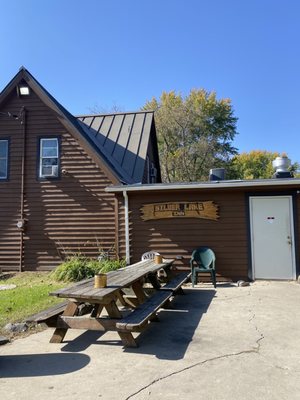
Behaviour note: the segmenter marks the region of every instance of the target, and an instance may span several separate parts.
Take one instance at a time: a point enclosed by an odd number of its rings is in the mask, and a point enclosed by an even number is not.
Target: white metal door
[[[250,197],[250,213],[251,235],[252,260],[253,274],[254,279],[296,279],[295,266],[294,237],[292,198],[291,196],[277,196],[275,197]]]

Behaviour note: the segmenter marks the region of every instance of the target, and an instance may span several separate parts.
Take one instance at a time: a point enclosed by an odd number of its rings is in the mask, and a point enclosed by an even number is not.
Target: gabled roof
[[[141,182],[145,166],[147,150],[150,138],[151,131],[153,128],[153,112],[126,113],[113,115],[103,115],[80,117],[78,119],[68,112],[23,66],[19,71],[3,90],[0,94],[0,106],[4,103],[10,93],[14,90],[16,90],[16,86],[25,81],[41,100],[54,111],[62,124],[70,131],[96,163],[102,167],[114,184],[121,183],[132,184]]]
[[[121,113],[113,114],[82,116],[78,117],[82,128],[90,139],[111,164],[113,164],[118,171],[123,177],[126,182],[142,182],[147,153],[154,116],[153,111],[140,111],[142,112]]]

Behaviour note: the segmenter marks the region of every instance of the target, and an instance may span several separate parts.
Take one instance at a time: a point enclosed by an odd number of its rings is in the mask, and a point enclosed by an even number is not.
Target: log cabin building
[[[206,182],[133,185],[108,187],[106,192],[115,194],[119,200],[119,204],[125,204],[123,214],[128,214],[127,257],[134,262],[138,261],[145,250],[154,250],[169,258],[177,258],[175,265],[179,268],[189,268],[189,259],[194,248],[205,246],[212,248],[216,255],[216,263],[217,281],[265,279],[294,280],[299,276],[299,248],[300,226],[299,210],[300,206],[300,179],[286,178],[265,180],[212,181]]]
[[[75,117],[56,101],[23,66],[0,94],[0,270],[49,270],[57,266],[66,255],[81,253],[95,258],[103,251],[122,256],[125,244],[122,232],[123,219],[119,216],[119,206],[114,194],[105,192],[106,187],[113,184],[124,184],[161,182],[153,112],[124,113]]]
[[[49,94],[25,68],[21,68],[0,95],[0,270],[51,270],[67,255],[79,253],[96,258],[102,251],[109,252],[118,257],[126,257],[127,262],[137,262],[145,251],[154,250],[169,258],[177,258],[175,264],[178,269],[189,268],[189,260],[192,250],[200,246],[207,246],[213,249],[217,256],[216,268],[218,280],[259,279],[296,279],[299,274],[299,237],[300,179],[286,178],[246,181],[216,181],[189,183],[161,183],[160,169],[153,112],[145,111],[105,115],[73,116]]]

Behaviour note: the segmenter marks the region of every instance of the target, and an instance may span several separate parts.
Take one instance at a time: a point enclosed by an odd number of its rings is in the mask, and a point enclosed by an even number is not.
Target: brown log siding
[[[240,189],[239,190],[197,191],[187,191],[169,192],[171,191],[129,193],[130,217],[131,228],[130,232],[131,258],[132,263],[138,261],[143,253],[150,250],[159,251],[164,257],[173,258],[183,255],[183,260],[175,263],[178,268],[189,268],[189,260],[192,250],[200,246],[209,246],[215,251],[217,259],[216,267],[218,279],[230,280],[247,279],[250,262],[250,244],[248,236],[248,210],[247,205],[248,199],[246,190]],[[143,204],[174,201],[208,201],[213,200],[219,207],[219,220],[215,221],[195,218],[179,218],[142,221],[140,210]],[[296,231],[299,239],[300,231],[299,211],[294,221],[298,221]],[[261,193],[266,193],[266,188],[256,189],[257,196]],[[299,195],[296,201],[298,210],[300,206]],[[281,189],[276,189],[276,194],[280,193]],[[272,190],[268,193],[272,196]]]
[[[41,102],[32,91],[30,97],[22,100],[13,94],[2,111],[18,113],[23,104],[26,109],[26,145],[24,217],[27,221],[24,235],[23,264],[25,270],[48,270],[60,263],[62,258],[70,254],[81,253],[94,258],[98,255],[99,249],[110,250],[116,247],[115,222],[115,200],[113,195],[105,192],[104,188],[112,183],[99,167],[91,159],[85,151],[60,123],[53,112]],[[20,256],[20,233],[16,227],[20,212],[21,172],[21,157],[23,142],[21,132],[20,121],[0,117],[0,137],[10,137],[10,178],[8,182],[0,182],[1,197],[0,204],[0,269],[5,270],[14,270],[19,269]],[[39,138],[48,135],[59,136],[61,143],[61,170],[65,169],[67,173],[56,180],[39,180],[37,175]]]
[[[149,192],[146,196],[130,194],[129,198],[131,211],[130,220],[132,225],[131,240],[132,261],[134,262],[140,259],[142,253],[149,250],[157,251],[167,258],[183,257],[183,261],[176,263],[178,267],[187,267],[192,250],[200,246],[208,246],[214,249],[218,260],[218,274],[224,278],[247,276],[248,261],[247,246],[247,228],[245,216],[245,196],[242,192],[210,193],[198,192],[176,193],[162,192],[154,194]],[[178,218],[142,221],[140,214],[140,208],[145,204],[158,202],[179,201],[208,201],[213,200],[219,207],[219,213],[220,217],[218,221],[193,218]]]

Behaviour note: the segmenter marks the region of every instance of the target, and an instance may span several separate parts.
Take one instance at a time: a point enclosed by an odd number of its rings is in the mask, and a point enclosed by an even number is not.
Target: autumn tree
[[[274,169],[272,165],[272,161],[277,157],[281,155],[277,152],[273,152],[262,150],[255,150],[248,152],[244,152],[240,154],[233,157],[228,168],[227,177],[233,179],[265,179],[272,178],[274,173]],[[299,164],[296,162],[291,165],[290,170],[296,175],[299,167]]]
[[[208,180],[209,168],[224,166],[231,157],[238,153],[232,144],[236,131],[236,125],[237,119],[234,115],[230,99],[217,99],[215,92],[208,92],[203,89],[197,90],[190,90],[189,95],[185,97],[173,91],[169,92],[163,92],[159,99],[154,98],[146,103],[143,109],[150,109],[155,110],[155,117],[162,174],[162,178],[164,182]]]

